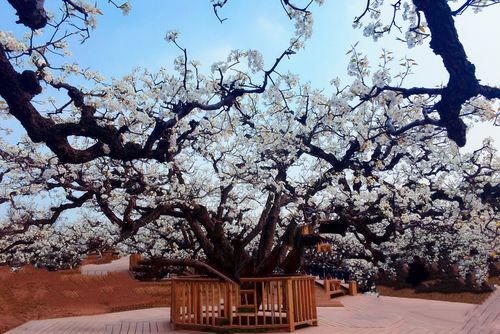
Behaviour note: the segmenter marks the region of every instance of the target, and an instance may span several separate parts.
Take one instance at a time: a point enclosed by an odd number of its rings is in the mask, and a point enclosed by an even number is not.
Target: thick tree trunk
[[[459,39],[452,13],[447,1],[443,0],[415,0],[413,1],[418,11],[423,11],[431,33],[430,46],[434,53],[442,57],[443,63],[450,76],[447,86],[444,89],[440,101],[435,106],[440,116],[440,123],[447,128],[448,137],[453,140],[460,146],[464,146],[466,142],[466,125],[459,116],[462,104],[472,97],[477,95],[479,91],[479,83],[475,75],[475,67],[468,59],[464,48]]]
[[[19,20],[17,23],[21,23],[26,26],[34,30],[43,28],[47,23],[48,19],[46,13],[44,9],[44,4],[45,0],[8,0],[9,3],[16,9]]]

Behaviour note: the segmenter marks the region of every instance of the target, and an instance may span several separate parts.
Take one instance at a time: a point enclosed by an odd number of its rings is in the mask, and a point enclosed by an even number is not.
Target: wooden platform
[[[381,297],[361,295],[341,297],[337,299],[344,303],[344,307],[318,307],[319,326],[297,329],[302,334],[382,334],[391,333],[430,334],[453,333],[482,334],[500,334],[500,289],[497,289],[487,301],[481,305],[389,297]],[[6,334],[142,334],[191,333],[184,331],[171,331],[169,324],[170,309],[166,308],[165,307],[92,316],[87,316],[46,320],[30,321]]]
[[[208,330],[216,332],[227,330],[237,331],[272,330],[285,330],[292,332],[298,327],[307,325],[312,326],[317,326],[317,313],[314,276],[283,276],[240,278],[240,284],[221,281],[217,279],[204,277],[181,277],[172,279],[172,296],[170,320],[174,329]]]

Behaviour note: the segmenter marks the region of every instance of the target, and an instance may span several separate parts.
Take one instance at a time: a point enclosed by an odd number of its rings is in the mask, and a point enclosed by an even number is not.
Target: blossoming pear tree
[[[461,154],[457,147],[465,145],[465,124],[475,120],[495,122],[497,115],[494,99],[499,97],[499,88],[480,84],[458,38],[452,17],[474,9],[493,5],[497,1],[467,1],[452,11],[453,1],[393,1],[388,7],[392,18],[386,26],[380,17],[386,9],[382,1],[366,1],[366,9],[353,23],[358,27],[368,20],[363,33],[376,39],[392,30],[402,30],[399,17],[409,24],[404,38],[410,47],[429,37],[432,50],[441,57],[450,76],[447,86],[439,88],[404,88],[405,80],[415,65],[412,59],[405,59],[402,66],[393,66],[395,59],[390,51],[384,51],[374,72],[365,56],[353,47],[348,68],[351,82],[333,81],[333,94],[318,91],[292,73],[278,73],[279,64],[300,50],[311,34],[312,9],[282,0],[286,12],[295,23],[296,33],[289,47],[268,66],[257,50],[232,50],[226,61],[214,63],[210,74],[204,74],[199,63],[189,58],[178,32],[169,32],[165,39],[181,52],[174,62],[174,72],[136,69],[121,79],[108,82],[98,73],[67,62],[70,41],[89,38],[100,9],[86,1],[60,0],[61,12],[57,17],[46,10],[43,1],[9,1],[28,33],[22,40],[7,32],[0,32],[0,98],[3,115],[14,117],[28,133],[16,146],[0,140],[0,202],[6,213],[0,224],[0,262],[57,262],[62,266],[90,250],[115,245],[129,251],[139,251],[157,258],[163,265],[190,266],[233,281],[242,277],[298,272],[307,249],[326,238],[338,246],[336,252],[353,268],[391,268],[406,256],[418,254],[433,262],[442,259],[459,265],[463,274],[473,271],[479,281],[486,279],[486,255],[498,246],[499,159],[490,141],[471,154]],[[221,10],[227,1],[212,1],[217,18],[223,21]],[[304,226],[332,234],[327,237],[305,233]],[[131,4],[108,2],[127,14]],[[65,92],[65,99],[48,98],[55,91]],[[7,138],[10,129],[1,127]]]
[[[485,8],[499,4],[498,0],[472,0],[468,1],[450,0],[398,0],[394,1],[382,0],[359,1],[365,4],[364,10],[353,20],[353,28],[363,29],[363,34],[367,37],[371,37],[376,41],[385,35],[396,32],[401,35],[398,39],[404,42],[411,48],[421,44],[428,38],[430,47],[435,55],[441,57],[444,66],[449,75],[448,83],[442,87],[406,87],[399,85],[375,83],[363,100],[367,100],[385,91],[393,91],[405,98],[418,99],[424,96],[430,97],[426,104],[422,105],[420,117],[411,123],[401,124],[397,127],[387,126],[395,136],[410,128],[431,125],[445,128],[449,137],[461,147],[466,144],[466,125],[461,116],[462,116],[469,100],[479,96],[488,99],[500,99],[500,89],[492,85],[481,84],[475,73],[475,65],[470,62],[460,39],[455,23],[455,18],[471,11],[478,12]],[[301,6],[291,1],[280,0],[289,17],[294,20],[298,31],[306,36],[310,33],[313,13],[310,8],[314,1],[307,2],[307,6]],[[215,10],[227,4],[231,0],[215,0],[214,5]],[[316,0],[315,3],[322,5],[325,0]]]

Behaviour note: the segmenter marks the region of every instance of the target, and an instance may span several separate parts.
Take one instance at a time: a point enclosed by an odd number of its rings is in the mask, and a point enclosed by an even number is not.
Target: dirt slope
[[[0,267],[0,334],[29,320],[79,315],[87,315],[134,309],[170,306],[170,282],[141,282],[134,280],[126,273],[113,273],[106,276],[85,276],[80,274],[79,270],[68,271],[50,272],[27,266],[16,272],[12,272],[6,267]]]

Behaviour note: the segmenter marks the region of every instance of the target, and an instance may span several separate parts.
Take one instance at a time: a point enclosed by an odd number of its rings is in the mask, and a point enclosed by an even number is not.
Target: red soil
[[[415,298],[431,300],[454,302],[466,303],[475,304],[481,304],[490,296],[491,292],[480,292],[476,293],[470,292],[445,293],[439,292],[416,292],[412,289],[407,288],[403,289],[395,289],[391,287],[379,285],[376,290],[381,294],[379,295],[387,296],[405,298]]]
[[[392,287],[381,285],[377,285],[377,290],[381,295],[388,296],[406,298],[418,298],[422,299],[444,301],[466,303],[477,304],[481,304],[492,294],[489,292],[459,292],[453,293],[431,292],[416,292],[412,289],[395,289]],[[490,277],[487,282],[492,285],[500,285],[500,276],[495,277]]]
[[[106,276],[84,276],[77,270],[67,270],[56,272],[51,272],[27,266],[16,272],[11,272],[8,267],[0,267],[0,334],[30,320],[62,317],[80,315],[88,315],[144,308],[170,306],[170,282],[141,282],[133,279],[126,273],[112,273]]]

